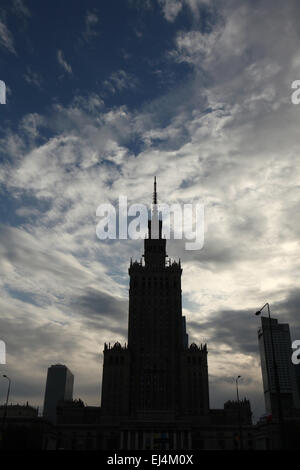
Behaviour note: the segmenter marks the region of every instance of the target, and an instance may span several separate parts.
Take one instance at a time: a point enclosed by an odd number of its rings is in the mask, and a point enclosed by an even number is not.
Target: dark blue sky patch
[[[2,120],[7,119],[13,124],[27,112],[42,113],[55,102],[66,105],[78,94],[82,95],[93,92],[104,95],[107,108],[125,104],[130,109],[135,109],[163,94],[174,84],[183,81],[190,72],[189,67],[185,64],[177,64],[169,60],[166,53],[174,47],[174,41],[177,31],[188,29],[192,19],[185,7],[174,23],[166,21],[162,15],[160,7],[155,2],[149,11],[121,1],[103,2],[73,0],[72,5],[66,2],[38,2],[28,1],[27,5],[32,14],[24,19],[14,12],[9,1],[4,1],[2,5],[2,16],[13,37],[14,54],[4,49],[0,59],[1,78],[5,81],[9,89],[6,108],[2,110]],[[128,84],[111,93],[104,83],[110,81],[112,74],[123,70],[129,78]],[[214,16],[207,7],[202,7],[201,31],[208,32],[212,29]],[[65,69],[59,62],[59,53],[66,65]]]
[[[38,307],[41,306],[45,307],[45,305],[51,305],[46,296],[41,297],[31,292],[29,292],[21,291],[17,289],[7,288],[7,291],[10,296],[15,299],[20,300],[23,302],[34,305]]]
[[[9,191],[2,186],[0,193],[0,222],[12,226],[19,227],[25,224],[33,224],[42,218],[43,214],[47,213],[52,204],[49,200],[43,199],[38,199],[30,194],[30,192],[26,195],[24,191],[14,190]]]

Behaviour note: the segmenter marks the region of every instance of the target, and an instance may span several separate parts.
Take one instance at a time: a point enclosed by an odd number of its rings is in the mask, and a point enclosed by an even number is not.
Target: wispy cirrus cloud
[[[208,6],[213,9],[216,5],[216,1],[206,0],[158,0],[159,5],[161,6],[162,12],[166,20],[170,22],[174,22],[181,11],[183,7],[187,7],[190,13],[193,17],[195,22],[199,21],[201,14],[201,8],[206,7],[206,15]],[[220,3],[218,7],[221,7]]]
[[[31,13],[28,7],[23,0],[13,0],[12,5],[12,9],[13,13],[18,14],[16,15],[21,16],[24,18],[29,18],[31,17]]]
[[[40,74],[32,69],[30,66],[27,66],[26,69],[24,76],[25,79],[28,84],[33,84],[39,88],[41,88],[42,80],[42,78]]]
[[[167,21],[173,22],[176,18],[183,6],[183,1],[181,0],[159,0],[159,4],[160,4],[164,15]]]
[[[14,39],[12,34],[3,20],[0,17],[0,46],[7,50],[11,53],[16,54],[16,51],[14,43]]]
[[[135,77],[131,74],[123,70],[119,70],[117,71],[112,73],[107,80],[104,81],[103,85],[105,90],[109,91],[114,94],[117,92],[121,92],[122,90],[129,89],[135,89],[138,85],[138,81],[136,77]]]
[[[89,10],[86,12],[85,19],[85,28],[83,34],[84,39],[88,42],[89,41],[94,37],[98,35],[99,33],[97,27],[99,23],[99,18],[97,14],[96,10]]]
[[[64,56],[63,51],[59,49],[57,52],[57,58],[58,62],[65,71],[66,72],[69,74],[72,74],[72,68],[70,64],[65,60]]]

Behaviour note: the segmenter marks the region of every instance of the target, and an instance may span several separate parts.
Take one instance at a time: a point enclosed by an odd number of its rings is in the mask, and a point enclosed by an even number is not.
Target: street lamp
[[[238,404],[239,402],[239,392],[238,385],[238,381],[241,377],[239,374],[238,377],[236,379],[236,387],[237,399]]]
[[[239,434],[239,439],[240,443],[239,446],[240,450],[243,450],[243,446],[242,431],[241,419],[240,410],[239,390],[238,385],[238,381],[241,377],[239,374],[236,379],[236,390],[238,409],[238,416]]]
[[[2,445],[2,447],[4,443],[3,438],[5,424],[7,415],[7,411],[9,398],[11,384],[11,380],[8,376],[4,374],[3,377],[7,379],[8,381],[8,385],[6,401],[5,408],[3,413],[2,426]]]
[[[272,323],[271,319],[269,303],[265,303],[262,308],[255,313],[256,316],[260,315],[263,310],[266,306],[268,311],[269,325],[271,344],[272,358],[274,373],[276,393],[278,409],[278,415],[280,431],[281,445],[285,449],[285,437],[284,426],[282,406],[280,390],[280,386],[278,372],[277,364],[275,356],[274,342],[273,337]],[[272,386],[271,379],[271,375],[269,372],[269,378],[270,402],[271,400],[271,394]],[[267,366],[268,368],[268,361],[266,361]]]

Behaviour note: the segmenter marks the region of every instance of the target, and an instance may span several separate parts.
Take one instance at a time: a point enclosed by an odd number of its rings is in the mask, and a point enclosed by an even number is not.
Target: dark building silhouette
[[[38,408],[31,406],[27,403],[23,405],[17,404],[11,404],[7,406],[6,415],[6,418],[29,418],[38,417]],[[3,406],[0,406],[0,418],[2,418],[5,411],[6,407],[5,405],[1,405]]]
[[[39,450],[44,448],[44,438],[51,429],[51,425],[44,419],[38,415],[38,408],[31,406],[27,403],[23,405],[15,404],[4,405],[0,406],[0,413],[1,431],[2,437],[0,443],[0,448],[3,450]],[[5,425],[3,427],[3,415],[6,414]]]
[[[292,363],[291,358],[292,354],[290,330],[288,323],[279,323],[277,319],[271,318],[272,330],[275,356],[277,367],[281,400],[284,416],[290,416],[294,409],[299,407],[299,396],[297,384],[296,371],[295,367]],[[261,317],[261,326],[258,331],[258,335],[260,352],[264,393],[266,412],[274,416],[278,414],[278,403],[276,391],[274,368],[272,353],[270,326],[269,317]]]
[[[209,410],[207,355],[207,346],[192,344],[188,349],[185,319],[182,315],[181,267],[180,262],[172,261],[166,255],[166,239],[162,237],[162,221],[158,218],[156,184],[155,183],[152,217],[148,224],[148,237],[144,241],[144,261],[130,262],[129,273],[130,278],[129,299],[128,345],[123,347],[118,342],[112,347],[105,345],[102,394],[102,410],[104,414],[127,415],[142,418],[154,413],[174,419],[179,416],[198,415],[207,415]]]
[[[53,422],[57,421],[56,420],[56,409],[58,402],[68,400],[72,400],[73,396],[73,392],[74,376],[66,366],[60,364],[56,364],[48,368],[44,402],[44,408],[43,413],[44,417],[48,419]]]

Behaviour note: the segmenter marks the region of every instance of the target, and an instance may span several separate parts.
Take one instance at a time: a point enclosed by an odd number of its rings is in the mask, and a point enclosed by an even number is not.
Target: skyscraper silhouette
[[[299,397],[296,374],[296,370],[291,360],[292,351],[291,344],[291,338],[289,324],[285,323],[279,323],[277,319],[271,318],[274,349],[277,366],[281,401],[284,415],[290,414],[293,409],[299,407]],[[274,367],[272,355],[270,324],[269,318],[261,316],[261,326],[258,331],[258,335],[260,351],[263,383],[266,412],[276,416],[278,412],[278,404],[276,392]]]
[[[192,344],[189,348],[185,328],[185,319],[182,315],[182,304],[181,281],[182,270],[180,261],[171,261],[166,254],[166,240],[162,235],[162,221],[159,217],[157,201],[156,180],[154,180],[152,215],[148,222],[148,236],[144,241],[144,253],[142,261],[131,261],[129,269],[130,282],[129,299],[128,345],[122,346],[118,341],[112,346],[105,344],[102,389],[102,415],[126,416],[140,420],[155,419],[172,422],[185,416],[206,415],[209,411],[208,373],[207,366],[207,345],[199,346]]]
[[[50,366],[48,369],[46,385],[44,403],[44,408],[43,412],[44,416],[50,420],[54,423],[56,422],[56,408],[59,401],[65,401],[72,400],[73,396],[73,391],[74,377],[70,370],[64,365],[60,364]]]

